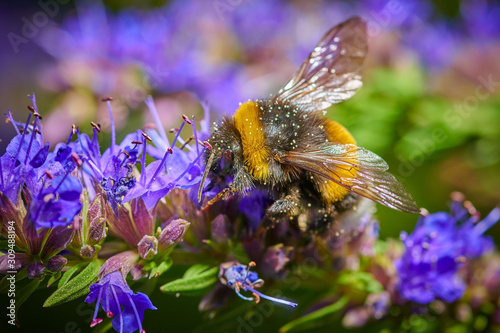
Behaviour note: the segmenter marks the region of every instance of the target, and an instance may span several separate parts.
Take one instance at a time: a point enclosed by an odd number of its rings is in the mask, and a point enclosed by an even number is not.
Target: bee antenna
[[[206,164],[204,173],[203,174],[202,178],[198,192],[198,202],[201,202],[201,198],[202,194],[203,186],[207,177],[208,173],[210,169],[214,158],[214,154],[215,150],[212,150],[212,152]]]

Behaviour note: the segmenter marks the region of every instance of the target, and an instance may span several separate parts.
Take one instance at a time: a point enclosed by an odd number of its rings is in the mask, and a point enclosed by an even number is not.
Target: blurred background
[[[112,1],[24,0],[0,3],[0,107],[3,113],[10,109],[18,120],[26,119],[27,93],[35,92],[39,109],[44,117],[45,139],[53,144],[66,138],[73,122],[89,132],[91,120],[108,126],[106,106],[98,101],[105,96],[113,96],[115,117],[121,138],[143,124],[151,122],[143,101],[147,95],[153,95],[166,129],[179,126],[182,114],[202,116],[201,102],[209,104],[212,118],[234,112],[240,102],[276,93],[305,58],[319,39],[328,29],[352,16],[361,16],[368,22],[369,52],[364,69],[364,86],[352,99],[333,107],[327,115],[344,125],[355,137],[359,145],[375,152],[387,161],[393,174],[410,190],[419,205],[432,212],[446,210],[451,191],[462,191],[483,215],[500,203],[500,9],[497,1],[469,0],[402,1],[398,0],[327,1],[243,0],[177,1]],[[156,293],[151,297],[155,306],[177,310],[168,313],[158,311],[146,314],[146,325],[167,325],[172,332],[192,330],[202,322],[203,316],[197,310],[198,297],[178,299]],[[415,216],[378,206],[381,237],[398,237],[401,230],[412,231],[416,221]],[[81,308],[78,300],[63,313],[69,322],[55,322],[53,332],[70,332],[87,331],[88,307]],[[19,317],[28,329],[38,324],[23,317],[30,308],[51,317],[63,314],[60,309],[41,309],[39,304],[26,304]],[[14,133],[11,126],[0,126],[0,150],[2,154]],[[500,242],[500,224],[488,232]],[[178,310],[186,311],[186,315],[181,321]]]

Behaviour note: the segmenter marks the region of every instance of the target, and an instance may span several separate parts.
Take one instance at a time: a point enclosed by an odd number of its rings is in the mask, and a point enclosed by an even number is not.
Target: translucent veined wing
[[[282,163],[292,165],[299,168],[307,170],[337,183],[353,192],[396,210],[412,213],[419,213],[420,209],[404,186],[391,174],[387,172],[388,166],[386,162],[376,154],[352,144],[334,144],[318,150],[301,152],[290,152],[276,158]]]
[[[367,51],[366,23],[360,18],[354,17],[334,27],[325,34],[301,66],[272,100],[289,101],[299,106],[305,111],[313,112],[326,109],[333,104],[350,98],[362,85],[362,78],[359,73]]]

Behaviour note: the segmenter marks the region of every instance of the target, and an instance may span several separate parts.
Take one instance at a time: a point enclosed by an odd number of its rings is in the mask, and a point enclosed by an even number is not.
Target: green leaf
[[[56,274],[52,275],[48,282],[47,287],[49,287],[59,279],[60,279],[61,275],[61,272],[57,272]]]
[[[197,276],[197,275],[202,273],[207,270],[211,268],[210,267],[209,265],[200,264],[196,264],[188,268],[184,274],[183,277],[185,279]]]
[[[82,262],[72,267],[66,271],[60,280],[58,286],[61,287],[68,282],[69,279],[82,267],[87,263],[84,262]]]
[[[348,289],[368,293],[375,293],[383,291],[382,285],[376,280],[372,274],[365,272],[347,272],[340,275],[337,281],[338,285],[347,287]]]
[[[310,313],[304,316],[298,318],[290,322],[285,325],[280,329],[280,333],[288,332],[293,329],[304,324],[309,323],[318,319],[334,313],[338,311],[343,309],[348,302],[348,298],[344,296],[334,303],[330,305],[324,307],[316,311]]]
[[[172,281],[164,285],[159,289],[167,293],[190,292],[194,292],[202,290],[217,282],[217,274],[219,270],[219,267],[214,267],[207,270],[208,266],[206,266],[202,269],[201,265],[195,265],[186,271],[183,278]]]
[[[151,269],[150,276],[151,277],[157,277],[161,275],[167,271],[172,265],[173,263],[172,259],[167,259],[167,260],[162,262],[157,266]]]
[[[64,275],[60,282],[60,287],[48,298],[43,305],[45,307],[49,307],[61,304],[72,300],[89,293],[89,288],[91,284],[95,282],[96,278],[101,266],[100,261],[96,260],[90,262],[79,274],[72,279],[62,284]],[[70,273],[73,275],[74,271]],[[65,275],[69,272],[68,270]]]

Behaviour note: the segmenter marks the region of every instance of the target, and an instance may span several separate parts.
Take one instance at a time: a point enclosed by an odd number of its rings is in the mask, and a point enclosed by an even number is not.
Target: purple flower
[[[229,262],[221,264],[220,269],[219,276],[221,283],[233,288],[237,295],[241,298],[248,301],[254,301],[259,302],[261,297],[272,301],[278,303],[294,307],[296,307],[298,303],[295,303],[265,295],[259,292],[255,289],[260,287],[263,285],[264,281],[258,277],[258,273],[249,271],[250,266],[255,266],[255,262],[250,262],[248,266],[243,265],[236,262]],[[250,291],[254,297],[247,297],[241,294],[241,291]]]
[[[152,97],[145,100],[154,119],[158,130],[149,129],[143,135],[143,147],[146,147],[146,141],[152,141],[154,146],[149,145],[145,148],[147,153],[157,160],[145,166],[145,153],[143,152],[141,157],[141,171],[139,179],[134,186],[124,197],[124,203],[136,198],[141,197],[149,210],[153,208],[157,202],[175,188],[188,189],[193,186],[200,183],[202,174],[201,159],[207,147],[199,145],[198,139],[202,134],[196,130],[194,117],[190,120],[185,116],[180,128],[175,130],[176,134],[171,145],[161,124]],[[193,133],[192,139],[184,141],[180,135],[186,124],[191,125]],[[194,145],[190,145],[188,142],[194,139]],[[181,148],[174,147],[179,141]]]
[[[124,333],[131,333],[137,330],[144,332],[142,324],[145,309],[157,309],[151,302],[148,296],[139,292],[134,294],[125,281],[120,271],[116,270],[103,276],[99,282],[91,285],[89,294],[84,302],[92,303],[96,300],[96,305],[92,322],[89,326],[93,327],[103,321],[102,318],[96,318],[100,305],[108,317],[113,318],[112,323],[113,327],[117,332]]]
[[[454,195],[454,200],[451,206],[451,213],[439,212],[425,216],[421,216],[414,231],[409,235],[403,231],[401,238],[405,247],[405,251],[401,258],[395,262],[399,278],[399,292],[404,299],[423,304],[431,303],[435,298],[450,302],[456,301],[463,295],[465,288],[465,283],[457,273],[459,269],[467,259],[478,258],[493,247],[492,239],[482,234],[500,219],[500,208],[495,208],[482,222],[470,203],[462,203],[458,196]]]
[[[25,124],[16,122],[9,111],[6,115],[9,122],[13,124],[17,134],[10,142],[6,149],[5,153],[0,159],[0,191],[12,202],[16,205],[20,189],[24,186],[31,192],[35,192],[41,188],[40,182],[41,178],[40,171],[47,160],[49,145],[43,145],[41,126],[40,121],[41,117],[37,110],[35,96],[29,96],[34,106],[27,107],[31,111]],[[35,119],[33,125],[29,125],[33,115]]]
[[[456,31],[459,29],[450,28],[448,24],[442,22],[437,22],[433,24],[421,24],[417,26],[408,33],[404,41],[411,47],[418,52],[423,63],[431,69],[440,69],[450,64],[454,61],[454,55],[458,53],[460,37]]]
[[[79,213],[82,208],[82,204],[80,201],[80,195],[82,191],[82,186],[79,180],[73,176],[63,175],[53,180],[52,186],[42,189],[31,202],[29,209],[29,213],[30,221],[34,224],[37,229],[44,228],[51,228],[61,226],[67,226],[72,224],[74,217]]]
[[[497,18],[500,16],[500,4],[493,2],[489,2],[485,0],[467,0],[461,2],[461,6],[460,10],[464,20],[465,26],[469,35],[473,40],[484,39],[493,41],[497,39],[500,32],[500,23]]]
[[[93,138],[91,139],[85,134],[78,133],[78,140],[70,145],[81,157],[84,163],[83,168],[85,172],[84,179],[90,186],[86,186],[94,192],[90,193],[91,200],[95,195],[95,191],[93,191],[94,183],[99,183],[106,194],[109,204],[117,215],[117,207],[122,201],[127,192],[135,186],[136,179],[133,175],[133,168],[137,162],[140,154],[139,148],[143,143],[144,138],[139,130],[134,133],[128,134],[120,144],[116,146],[115,131],[111,102],[112,98],[107,97],[102,100],[107,103],[111,125],[111,146],[101,154],[99,147],[97,135],[100,130],[100,125],[93,124]]]
[[[14,204],[18,204],[18,198],[21,191],[29,204],[28,212],[29,222],[34,224],[37,230],[61,226],[67,226],[71,224],[74,218],[81,210],[80,195],[82,191],[82,185],[79,179],[69,175],[81,162],[79,158],[67,144],[59,144],[53,153],[49,153],[49,143],[44,145],[41,124],[41,117],[37,110],[35,95],[30,96],[33,106],[27,107],[31,112],[25,124],[17,123],[12,117],[10,113],[6,115],[18,133],[10,142],[5,153],[0,160],[0,192]],[[35,120],[30,126],[30,120],[34,116]],[[5,213],[1,207],[0,212]]]
[[[251,230],[254,232],[257,230],[265,215],[267,209],[272,202],[272,200],[267,192],[261,191],[256,190],[241,199],[239,207],[241,212],[245,215],[248,220],[248,224]]]

